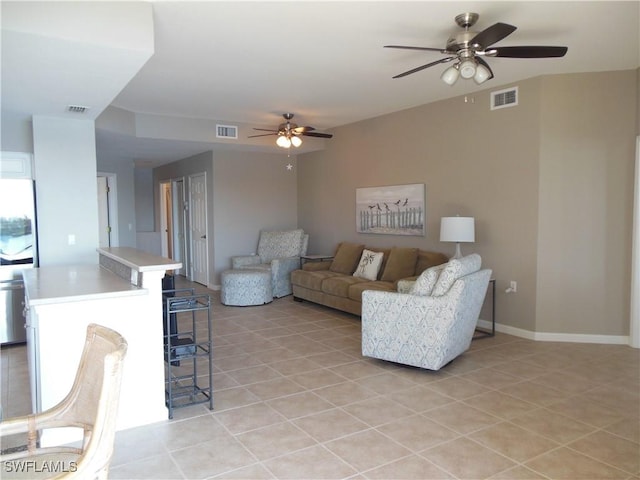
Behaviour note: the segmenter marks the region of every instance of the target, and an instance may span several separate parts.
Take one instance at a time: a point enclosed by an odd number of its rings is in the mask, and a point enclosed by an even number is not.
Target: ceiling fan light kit
[[[505,38],[516,30],[515,26],[503,23],[497,23],[480,32],[470,30],[480,17],[477,13],[464,13],[455,17],[455,21],[464,31],[452,36],[447,41],[445,49],[426,47],[418,47],[399,45],[386,45],[385,48],[391,48],[430,51],[435,51],[448,56],[448,57],[414,68],[393,77],[400,78],[439,64],[455,60],[455,64],[447,68],[441,75],[441,80],[449,85],[454,85],[460,76],[464,79],[473,79],[476,84],[481,84],[494,76],[490,66],[482,57],[531,58],[540,58],[561,57],[565,55],[568,47],[558,46],[535,46],[489,47]]]
[[[276,145],[280,147],[288,149],[292,146],[296,148],[302,146],[302,140],[299,136],[309,136],[323,138],[332,138],[333,135],[319,132],[316,132],[314,127],[308,126],[299,127],[294,123],[290,122],[295,114],[286,112],[283,116],[286,122],[279,125],[277,130],[254,128],[254,130],[270,132],[270,133],[249,136],[249,138],[274,135],[278,137],[276,140]]]

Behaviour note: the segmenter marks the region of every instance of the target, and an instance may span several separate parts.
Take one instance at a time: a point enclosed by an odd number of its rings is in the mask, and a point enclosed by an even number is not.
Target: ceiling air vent
[[[238,130],[237,126],[223,125],[216,125],[216,138],[238,139]]]
[[[496,91],[491,93],[491,110],[499,109],[518,105],[518,87],[510,87],[512,88]]]
[[[89,107],[77,105],[68,105],[67,110],[68,112],[75,113],[85,113],[89,108]]]

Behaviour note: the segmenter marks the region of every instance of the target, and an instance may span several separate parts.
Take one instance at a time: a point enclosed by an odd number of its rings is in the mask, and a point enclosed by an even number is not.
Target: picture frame
[[[356,188],[356,232],[374,234],[426,236],[426,207],[425,184],[406,184],[385,186]]]

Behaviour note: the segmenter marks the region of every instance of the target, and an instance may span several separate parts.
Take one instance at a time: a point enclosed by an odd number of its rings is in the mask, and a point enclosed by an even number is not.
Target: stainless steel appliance
[[[37,241],[35,216],[34,185],[31,179],[0,178],[0,344],[24,343],[26,339],[25,321],[24,314],[24,287],[21,272],[24,268],[33,268],[37,261]]]

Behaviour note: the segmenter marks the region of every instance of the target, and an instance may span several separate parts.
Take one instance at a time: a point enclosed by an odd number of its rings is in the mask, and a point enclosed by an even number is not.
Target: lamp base
[[[456,243],[456,249],[454,255],[450,258],[453,259],[457,259],[462,258],[463,255],[461,253],[460,243]]]

